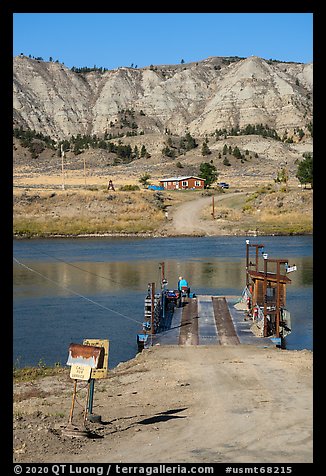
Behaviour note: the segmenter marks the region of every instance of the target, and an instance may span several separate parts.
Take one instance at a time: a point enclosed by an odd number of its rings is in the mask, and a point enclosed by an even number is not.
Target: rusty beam
[[[260,248],[264,248],[264,244],[250,244],[250,240],[246,240],[246,284],[248,287],[249,283],[249,271],[252,266],[256,267],[255,268],[255,271],[258,272],[258,267],[259,259],[258,252]],[[255,248],[255,262],[253,263],[251,262],[250,257],[250,248]]]
[[[196,299],[189,298],[185,298],[183,302],[184,306],[182,310],[182,316],[180,332],[179,339],[179,345],[198,345],[199,341],[198,330],[198,307]]]
[[[236,332],[228,307],[225,297],[212,298],[213,303],[214,315],[218,332],[218,335],[220,343],[226,345],[236,345],[240,343],[239,339]]]
[[[217,330],[219,340],[221,345],[236,345],[241,343],[237,335],[230,313],[225,297],[212,297],[212,299],[214,314]]]

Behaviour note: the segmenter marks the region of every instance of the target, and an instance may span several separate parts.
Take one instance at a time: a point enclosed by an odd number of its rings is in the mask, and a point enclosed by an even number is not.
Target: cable
[[[109,308],[89,298],[69,288],[58,283],[50,278],[20,262],[19,260],[14,257],[13,256],[14,261],[21,266],[30,271],[57,285],[57,286],[70,292],[84,299],[89,302],[102,308],[106,310],[114,313],[124,318],[142,325],[142,321],[139,321],[123,314],[115,310]]]
[[[115,280],[111,278],[109,278],[105,276],[99,275],[93,272],[86,270],[85,269],[66,261],[61,258],[56,257],[49,254],[45,252],[40,250],[40,252],[52,258],[62,262],[66,264],[82,271],[95,276],[112,282],[116,284],[121,285],[121,282]],[[134,288],[137,290],[143,290],[143,288]]]

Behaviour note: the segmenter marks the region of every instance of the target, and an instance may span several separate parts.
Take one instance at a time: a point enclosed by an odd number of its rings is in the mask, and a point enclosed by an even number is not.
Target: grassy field
[[[257,232],[257,234],[311,234],[313,231],[313,210],[312,206],[313,194],[313,190],[299,190],[295,187],[288,190],[279,190],[273,185],[269,184],[250,190],[244,198],[242,195],[230,197],[227,202],[224,200],[219,203],[218,196],[215,200],[215,219],[221,223],[228,230],[230,234],[245,232],[249,230]],[[203,216],[206,220],[211,220],[211,214],[212,210],[211,207],[204,209]]]
[[[300,190],[293,188],[286,191],[277,189],[270,185],[248,189],[248,194],[231,197],[219,203],[219,194],[215,191],[193,191],[157,192],[149,190],[125,191],[120,190],[110,191],[100,185],[89,189],[77,188],[66,190],[55,189],[50,190],[33,188],[22,189],[16,188],[14,192],[14,202],[13,231],[15,236],[34,237],[45,237],[59,235],[73,236],[94,234],[99,235],[142,234],[155,235],[160,234],[163,227],[167,224],[165,214],[167,210],[171,211],[184,201],[193,200],[209,193],[215,193],[215,217],[217,224],[221,223],[228,234],[242,234],[250,230],[256,231],[262,234],[303,234],[312,233],[313,228],[312,215],[312,190]],[[202,220],[211,220],[211,209],[206,208],[202,214]],[[222,194],[226,199],[228,191]]]
[[[146,191],[124,192],[111,192],[100,188],[96,190],[78,190],[50,192],[39,190],[16,192],[14,198],[14,234],[28,236],[49,236],[58,234],[71,235],[90,234],[121,233],[128,234],[151,233],[156,230],[164,219],[164,206],[159,196]]]

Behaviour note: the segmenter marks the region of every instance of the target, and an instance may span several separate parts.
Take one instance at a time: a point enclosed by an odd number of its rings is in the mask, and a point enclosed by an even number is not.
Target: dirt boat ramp
[[[57,375],[28,382],[16,383],[14,391],[14,461],[18,462],[139,463],[181,462],[212,463],[224,462],[255,463],[312,463],[312,352],[283,350],[276,347],[241,345],[170,345],[155,346],[138,354],[136,358],[121,364],[109,372],[108,378],[96,381],[93,412],[101,417],[100,422],[86,422],[91,438],[73,438],[63,435],[68,420],[73,384],[67,368]],[[85,382],[78,385],[78,403],[74,415],[74,425],[82,426],[84,400],[86,396]]]

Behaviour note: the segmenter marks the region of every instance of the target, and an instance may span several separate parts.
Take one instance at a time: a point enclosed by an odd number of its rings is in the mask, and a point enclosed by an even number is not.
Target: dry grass
[[[312,233],[313,229],[313,224],[312,215],[296,212],[289,212],[281,213],[277,214],[277,211],[261,212],[259,218],[257,221],[257,229],[261,232],[268,234],[280,233],[281,232],[284,234],[301,234]]]
[[[230,197],[230,200],[224,200],[219,204],[218,196],[215,202],[215,207],[214,212],[216,221],[226,230],[245,233],[251,230],[263,234],[309,234],[313,232],[312,195],[312,191],[298,191],[295,187],[286,192],[277,190],[269,184],[267,184],[256,189],[246,196],[236,196]],[[211,220],[212,207],[210,206],[203,211],[202,217],[207,220]]]
[[[89,234],[150,234],[157,233],[165,222],[165,207],[180,205],[186,201],[202,197],[202,192],[194,191],[180,191],[157,193],[149,190],[129,191],[108,191],[104,186],[94,186],[92,190],[74,189],[69,190],[15,189],[14,198],[14,233],[18,236],[84,235]],[[248,195],[234,194],[227,199],[227,191],[223,196],[223,202],[215,191],[215,213],[216,223],[222,225],[227,232],[245,233],[249,230],[256,230],[264,234],[299,234],[312,233],[312,190],[300,191],[295,187],[286,192],[279,191],[268,183],[255,189],[248,190]],[[203,210],[202,218],[211,220],[211,206]]]
[[[33,381],[40,378],[66,373],[67,369],[58,365],[51,367],[39,364],[38,366],[32,367],[24,367],[22,368],[14,367],[13,372],[13,376],[14,382],[22,382]]]
[[[32,191],[16,193],[14,203],[14,231],[15,235],[46,236],[58,234],[78,235],[83,234],[148,233],[156,230],[164,219],[164,204],[151,192],[146,191],[126,192],[110,192],[101,189],[90,191],[91,190],[48,192]]]

